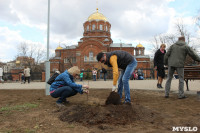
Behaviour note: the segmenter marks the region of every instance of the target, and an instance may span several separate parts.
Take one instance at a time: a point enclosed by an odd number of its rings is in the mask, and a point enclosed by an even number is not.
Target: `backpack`
[[[56,78],[59,74],[60,73],[54,73],[49,79],[47,82],[47,84],[51,85],[55,80]]]

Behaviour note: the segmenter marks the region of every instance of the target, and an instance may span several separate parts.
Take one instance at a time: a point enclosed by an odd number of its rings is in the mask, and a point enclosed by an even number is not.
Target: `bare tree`
[[[18,47],[18,53],[16,57],[17,60],[17,58],[21,60],[21,64],[20,65],[21,67],[25,66],[29,66],[32,70],[36,68],[37,69],[36,67],[38,66],[40,61],[41,61],[44,56],[42,56],[46,53],[41,49],[36,46],[38,45],[28,43],[26,42],[22,42]],[[17,57],[21,57],[21,59],[19,58]]]
[[[166,44],[168,40],[166,39],[168,39],[166,35],[162,34],[158,34],[160,35],[155,35],[153,40],[152,43],[153,44],[151,50],[154,54],[158,48],[159,49],[161,44]]]
[[[28,48],[28,47],[26,42],[24,42],[20,43],[20,45],[18,47],[18,55],[21,56],[27,56]]]
[[[180,36],[185,36],[186,42],[188,44],[192,41],[190,39],[191,35],[187,29],[186,25],[184,24],[182,18],[181,20],[177,20],[176,25],[175,23],[175,27],[177,31],[177,35]]]

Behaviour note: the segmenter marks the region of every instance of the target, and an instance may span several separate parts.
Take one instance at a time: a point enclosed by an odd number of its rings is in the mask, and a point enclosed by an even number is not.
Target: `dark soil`
[[[107,105],[111,104],[116,105],[117,105],[121,104],[120,97],[120,95],[116,92],[110,92],[110,94],[107,99],[105,103]]]
[[[172,127],[177,126],[198,127],[198,132],[200,129],[200,101],[197,100],[197,95],[187,95],[188,99],[178,99],[177,94],[170,93],[170,97],[168,99],[164,98],[164,91],[153,91],[137,90],[131,91],[131,99],[132,105],[115,105],[111,104],[105,105],[106,100],[110,93],[110,90],[95,90],[91,89],[89,95],[82,95],[78,94],[67,99],[70,103],[65,105],[67,106],[59,109],[55,103],[57,99],[50,96],[45,96],[45,90],[0,90],[0,132],[6,133],[10,132],[15,133],[55,133],[59,132],[64,133],[68,132],[83,133],[100,133],[109,132],[113,133],[120,132],[132,132],[141,133],[145,132],[152,133],[167,133],[172,132]],[[36,105],[38,106],[31,106]]]

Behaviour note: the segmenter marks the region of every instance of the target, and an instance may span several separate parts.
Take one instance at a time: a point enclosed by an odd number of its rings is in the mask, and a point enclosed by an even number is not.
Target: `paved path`
[[[46,87],[46,86],[45,82],[32,82],[29,84],[22,84],[18,82],[16,84],[16,82],[14,83],[0,83],[0,89],[45,89]],[[156,84],[157,84],[157,80],[130,80],[129,84],[131,89],[135,89],[152,90],[159,90],[161,91],[165,89],[157,89]],[[79,84],[87,84],[89,83],[90,88],[93,89],[111,89],[112,87],[112,80],[105,81],[99,80],[101,81],[90,81],[76,82]],[[190,91],[186,91],[184,92],[189,93],[196,94],[198,90],[199,92],[200,90],[200,80],[197,80],[193,81],[189,81],[189,85]],[[179,80],[175,79],[173,80],[172,81],[171,90],[177,92],[178,90],[178,81]],[[163,87],[165,84],[166,80],[163,81]],[[185,90],[186,90],[186,85],[184,86]]]

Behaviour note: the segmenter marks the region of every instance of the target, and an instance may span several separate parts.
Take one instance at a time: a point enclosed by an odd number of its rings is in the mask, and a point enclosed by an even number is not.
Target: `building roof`
[[[103,14],[98,12],[98,8],[97,8],[95,13],[91,14],[88,18],[88,21],[96,20],[100,20],[107,21],[107,19]]]
[[[68,46],[65,48],[63,49],[77,49],[75,48],[79,45],[70,45],[72,46]]]
[[[145,47],[143,45],[139,43],[136,47]]]
[[[119,43],[114,43],[110,44],[110,47],[133,47],[132,44]]]

